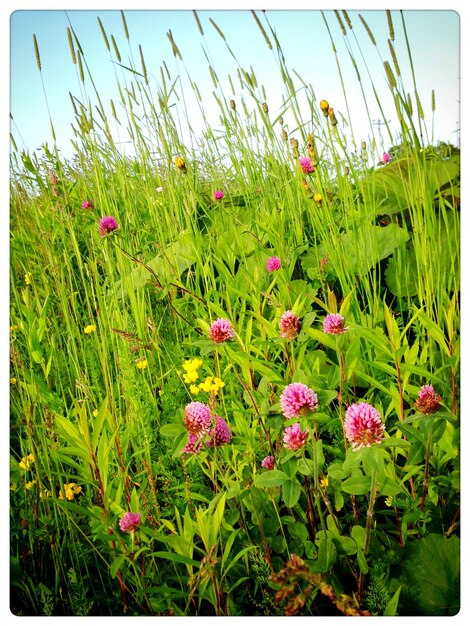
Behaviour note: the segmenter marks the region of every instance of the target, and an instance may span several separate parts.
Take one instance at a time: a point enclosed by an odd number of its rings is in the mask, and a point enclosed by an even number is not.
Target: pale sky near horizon
[[[79,40],[110,119],[109,100],[119,101],[114,67],[104,43],[97,20],[99,15],[109,38],[113,34],[120,50],[123,64],[128,65],[133,58],[135,69],[140,70],[139,47],[141,43],[153,90],[157,88],[161,66],[164,60],[173,78],[188,72],[203,95],[204,108],[212,124],[218,126],[218,110],[212,95],[214,91],[202,45],[209,51],[211,62],[221,81],[226,97],[231,97],[227,74],[236,82],[236,65],[208,18],[213,19],[222,30],[242,67],[248,70],[252,65],[260,84],[264,85],[273,117],[280,111],[284,90],[275,60],[249,10],[197,10],[205,33],[202,39],[191,10],[124,10],[130,35],[130,47],[126,41],[120,12],[116,10],[16,11],[11,17],[10,73],[12,132],[19,149],[38,150],[43,142],[52,143],[46,101],[34,53],[32,33],[36,34],[41,57],[43,81],[59,147],[66,157],[73,153],[68,140],[73,136],[70,125],[74,118],[69,92],[79,98],[85,97],[69,48],[66,29],[71,24]],[[405,10],[403,14],[413,57],[418,91],[424,111],[429,142],[432,133],[431,92],[435,89],[436,105],[433,139],[458,144],[460,85],[460,22],[458,13],[451,10]],[[319,10],[266,10],[266,16],[276,32],[289,68],[295,69],[305,82],[312,84],[317,101],[325,97],[340,115],[348,115],[328,32]],[[382,63],[386,59],[391,60],[387,41],[389,33],[385,10],[348,10],[354,28],[348,35],[368,98],[372,118],[376,120],[382,117],[370,90],[370,80],[361,59],[362,50],[384,109],[385,117],[395,122],[395,114]],[[345,45],[345,40],[333,11],[328,9],[325,13],[340,60],[356,141],[370,140],[372,130],[367,122],[360,88]],[[413,96],[413,87],[400,13],[392,9],[396,51],[407,89]],[[175,60],[166,34],[170,28],[183,57],[183,62]],[[366,19],[378,43],[374,48],[358,16],[358,12]],[[196,129],[202,122],[194,105],[191,114]],[[127,140],[123,129],[111,124],[111,131],[120,130],[118,140]],[[382,129],[385,150],[391,143]],[[263,12],[256,11],[267,31]],[[376,124],[373,130],[378,142],[380,138]],[[186,89],[185,94],[191,103],[191,92]],[[87,79],[88,94],[93,92]],[[302,84],[293,76],[297,87]],[[361,51],[357,47],[354,36],[360,44]]]

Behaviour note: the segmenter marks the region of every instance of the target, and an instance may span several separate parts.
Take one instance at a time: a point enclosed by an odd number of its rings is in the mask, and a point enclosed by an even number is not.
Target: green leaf
[[[120,555],[114,559],[110,566],[110,574],[112,578],[115,578],[119,569],[121,568],[126,559],[126,555]]]
[[[332,463],[328,468],[328,474],[331,478],[340,480],[344,479],[347,475],[347,473],[343,468],[343,464],[341,463]]]
[[[319,572],[327,572],[333,565],[337,557],[337,552],[336,547],[333,541],[333,535],[328,531],[319,531],[316,536],[316,543],[318,547],[318,552],[316,564]]]
[[[342,490],[347,493],[353,495],[363,495],[369,493],[371,486],[371,477],[360,475],[362,476],[354,476],[347,479],[342,483]]]
[[[314,472],[314,464],[312,460],[303,457],[299,459],[298,464],[298,470],[302,475],[307,476],[313,476]]]
[[[305,525],[300,522],[295,522],[288,525],[288,531],[291,537],[295,539],[301,539],[302,541],[306,541],[308,537],[308,531]]]
[[[260,488],[267,487],[275,487],[280,486],[289,479],[285,473],[280,470],[273,469],[260,474],[256,477],[255,482],[256,486]]]
[[[186,565],[199,566],[199,562],[186,556],[179,554],[163,551],[158,551],[151,554],[151,556],[155,556],[169,560],[174,562],[186,564]]]
[[[425,446],[422,442],[418,441],[413,443],[410,447],[408,454],[407,463],[410,465],[416,465],[420,464],[424,461],[425,451]]]
[[[385,271],[385,279],[388,287],[392,294],[399,297],[409,297],[417,295],[419,286],[418,271],[415,251],[412,245],[407,245],[406,249],[399,255],[391,257]]]
[[[401,587],[402,586],[400,586],[395,593],[392,598],[388,601],[383,613],[383,616],[396,616],[397,614],[398,603],[400,595]]]
[[[400,563],[400,574],[399,579],[402,586],[399,602],[399,611],[411,615],[455,616],[460,608],[460,540],[454,535],[448,538],[436,533],[431,533],[426,538],[412,542],[407,542],[407,549]]]
[[[301,487],[299,483],[291,479],[287,479],[282,485],[282,498],[284,503],[288,508],[292,508],[297,503],[301,493]]]
[[[399,482],[388,477],[384,476],[378,478],[378,494],[385,496],[394,496],[401,492],[405,491],[403,487]]]
[[[181,434],[181,433],[185,431],[185,426],[181,423],[169,423],[171,424],[166,424],[162,426],[159,430],[159,432],[162,436],[174,438]]]

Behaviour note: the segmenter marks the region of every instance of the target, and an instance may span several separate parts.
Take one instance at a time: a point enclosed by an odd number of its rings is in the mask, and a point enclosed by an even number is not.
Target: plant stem
[[[423,483],[423,490],[422,497],[420,505],[420,510],[423,511],[424,509],[426,499],[428,491],[429,473],[429,466],[430,452],[432,437],[432,429],[428,434],[426,449],[425,462],[424,476]]]

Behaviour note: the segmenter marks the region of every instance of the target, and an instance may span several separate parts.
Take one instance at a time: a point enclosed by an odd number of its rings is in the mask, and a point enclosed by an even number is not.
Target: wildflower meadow
[[[223,59],[206,56],[214,93],[200,93],[196,83],[191,85],[206,124],[202,133],[182,133],[182,121],[190,117],[176,76],[164,65],[151,71],[121,11],[123,33],[133,55],[120,48],[102,18],[95,25],[116,71],[116,98],[105,103],[93,78],[93,63],[71,24],[66,34],[81,89],[71,96],[74,158],[63,158],[55,143],[32,152],[20,148],[12,128],[10,172],[10,611],[19,616],[454,616],[460,610],[460,332],[460,150],[454,144],[432,141],[432,119],[425,117],[420,100],[439,94],[419,94],[414,83],[412,44],[406,37],[406,12],[381,12],[389,33],[386,42],[377,42],[363,15],[344,11],[316,12],[326,28],[338,23],[347,46],[360,30],[368,36],[358,53],[338,57],[334,73],[354,63],[359,92],[366,81],[382,85],[363,101],[363,117],[370,119],[371,106],[393,110],[393,123],[384,116],[383,141],[348,136],[348,113],[290,69],[268,13],[251,12],[262,42],[274,53],[285,98],[274,106],[264,93],[263,78],[241,64],[235,76],[223,74]],[[238,52],[209,14],[188,11],[196,31],[216,30],[232,59]],[[125,156],[116,141],[116,127],[127,128],[134,154]],[[367,61],[381,47],[383,76],[368,76]],[[185,67],[175,32],[168,32],[169,53]],[[219,109],[217,122],[204,117],[205,101],[215,98]],[[38,72],[43,72],[40,40],[33,38]],[[398,30],[410,45],[399,50],[394,41]]]

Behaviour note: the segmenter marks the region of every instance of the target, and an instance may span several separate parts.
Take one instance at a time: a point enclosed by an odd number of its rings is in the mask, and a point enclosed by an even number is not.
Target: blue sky
[[[142,47],[154,94],[164,60],[174,80],[179,74],[195,128],[202,124],[190,89],[185,82],[186,72],[197,83],[207,115],[214,126],[218,126],[218,110],[212,95],[214,90],[202,46],[209,52],[212,66],[221,80],[226,97],[232,97],[227,76],[236,77],[236,65],[222,40],[208,20],[213,19],[224,33],[241,66],[246,69],[253,67],[259,83],[264,85],[272,116],[282,107],[282,83],[273,53],[268,48],[249,10],[197,10],[205,33],[202,38],[190,10],[125,10],[131,43],[126,41],[120,12],[116,10],[38,10],[16,11],[10,19],[10,109],[14,119],[12,132],[20,149],[37,150],[43,142],[52,142],[44,93],[33,50],[33,32],[37,36],[42,64],[42,76],[59,147],[67,157],[74,152],[69,145],[74,117],[69,92],[81,99],[86,98],[69,50],[66,29],[71,24],[80,42],[101,98],[110,113],[109,100],[118,101],[116,76],[123,85],[123,73],[112,64],[97,22],[99,15],[109,38],[113,33],[126,66],[133,59],[134,67],[140,70],[138,45]],[[457,125],[459,121],[460,35],[459,15],[453,10],[404,10],[404,16],[412,53],[418,89],[430,140],[432,127],[431,92],[435,89],[436,105],[433,139],[457,143]],[[346,116],[346,108],[333,51],[323,19],[318,10],[266,10],[266,16],[277,34],[289,68],[295,69],[305,82],[312,84],[317,101],[325,97],[337,112]],[[362,51],[384,107],[385,118],[396,121],[381,59],[390,59],[387,41],[389,33],[385,10],[348,10],[354,29],[348,36],[368,97],[372,119],[380,119],[381,115],[370,90],[370,81],[361,58]],[[366,119],[364,105],[355,72],[350,61],[344,38],[334,13],[327,10],[325,14],[337,49],[351,113],[354,135],[357,142],[371,139],[371,130]],[[392,10],[396,38],[395,47],[408,92],[413,89],[400,12]],[[171,30],[183,57],[182,62],[174,58],[166,33]],[[378,43],[374,48],[358,16],[359,11],[367,21]],[[118,139],[127,140],[126,134],[120,126]],[[257,15],[265,26],[265,15],[259,10]],[[86,80],[87,94],[91,94],[90,81]],[[391,144],[385,137],[384,148]],[[380,139],[375,125],[376,141]]]

